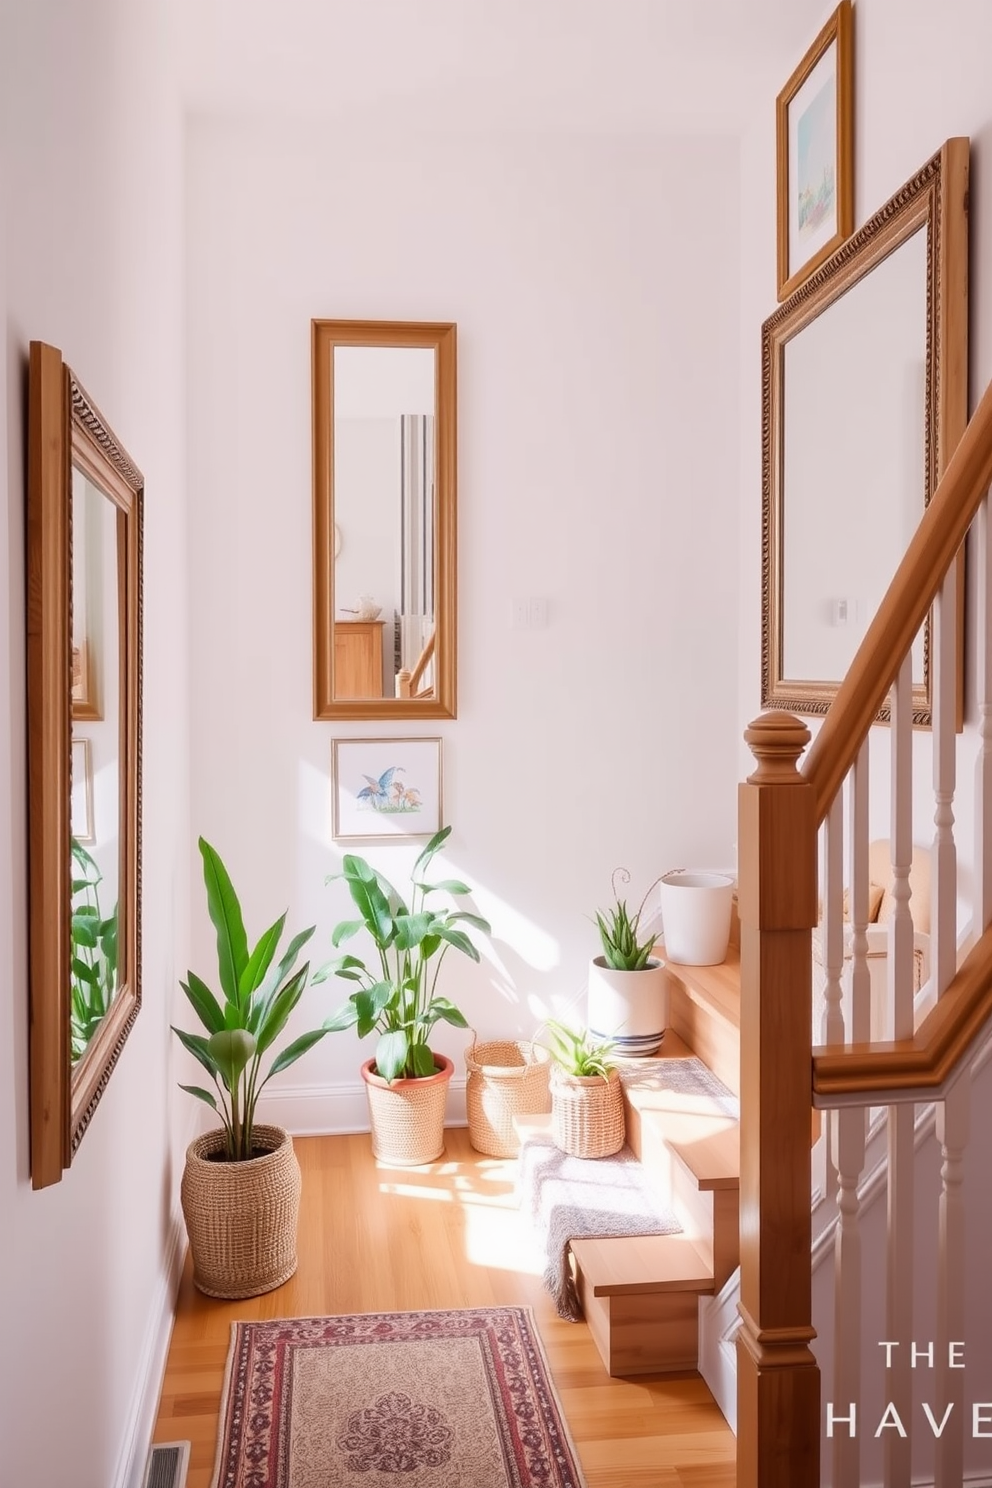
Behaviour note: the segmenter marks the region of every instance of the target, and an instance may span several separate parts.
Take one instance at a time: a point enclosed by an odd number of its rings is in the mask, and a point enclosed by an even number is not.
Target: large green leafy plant
[[[70,1035],[72,1062],[78,1060],[109,1010],[117,985],[118,953],[118,907],[116,901],[109,915],[103,913],[100,900],[101,872],[95,860],[74,836],[71,840],[72,875],[71,922]]]
[[[452,830],[446,826],[432,837],[412,867],[409,902],[361,856],[345,855],[341,873],[328,876],[327,882],[344,879],[361,918],[341,921],[331,934],[335,948],[364,930],[371,937],[376,951],[370,965],[358,956],[346,953],[314,974],[314,982],[334,975],[361,985],[328,1021],[329,1030],[356,1028],[360,1038],[378,1032],[375,1055],[376,1072],[387,1081],[434,1075],[435,1065],[428,1038],[439,1020],[463,1028],[468,1026],[462,1012],[435,991],[439,969],[448,951],[454,949],[479,962],[479,952],[462,927],[468,925],[489,934],[491,925],[477,914],[433,906],[432,896],[439,893],[462,897],[472,891],[458,879],[429,883],[423,875]]]
[[[264,932],[250,951],[239,900],[219,854],[201,837],[199,841],[209,914],[216,930],[219,980],[222,1000],[191,970],[181,986],[207,1033],[194,1034],[172,1029],[212,1078],[215,1092],[190,1084],[180,1086],[219,1113],[226,1136],[226,1157],[235,1162],[253,1157],[253,1131],[257,1098],[269,1078],[293,1064],[326,1034],[327,1026],[301,1034],[275,1057],[266,1074],[261,1078],[261,1058],[283,1030],[307,983],[310,962],[294,970],[300,951],[313,934],[313,925],[293,937],[278,963],[275,959],[285,926],[286,913]]]

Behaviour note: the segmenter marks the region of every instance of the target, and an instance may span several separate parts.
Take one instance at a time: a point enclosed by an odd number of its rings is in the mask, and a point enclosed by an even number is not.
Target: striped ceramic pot
[[[667,973],[663,962],[652,959],[640,971],[617,970],[607,966],[604,956],[596,956],[590,965],[588,985],[587,1026],[594,1037],[612,1039],[617,1055],[642,1057],[656,1054],[660,1047],[668,1018],[668,996]]]

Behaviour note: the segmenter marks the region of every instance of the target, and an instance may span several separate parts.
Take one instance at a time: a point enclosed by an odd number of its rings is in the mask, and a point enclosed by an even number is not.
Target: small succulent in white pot
[[[629,883],[628,870],[619,867],[612,875],[614,905],[595,914],[603,952],[590,961],[587,1014],[588,1026],[597,1039],[611,1039],[617,1054],[643,1057],[655,1054],[660,1048],[668,1018],[668,980],[663,961],[652,955],[655,935],[640,928],[647,898],[659,880],[651,885],[636,912],[631,914],[617,888],[617,879]]]

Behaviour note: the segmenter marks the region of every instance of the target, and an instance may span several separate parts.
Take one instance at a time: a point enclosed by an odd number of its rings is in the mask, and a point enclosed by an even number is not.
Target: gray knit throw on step
[[[547,1262],[543,1282],[553,1298],[560,1318],[578,1321],[582,1316],[569,1261],[569,1246],[572,1239],[677,1233],[681,1228],[675,1215],[645,1179],[640,1165],[627,1145],[611,1157],[593,1159],[573,1157],[564,1153],[551,1141],[550,1136],[526,1140],[519,1155],[518,1194],[521,1209],[542,1239]]]

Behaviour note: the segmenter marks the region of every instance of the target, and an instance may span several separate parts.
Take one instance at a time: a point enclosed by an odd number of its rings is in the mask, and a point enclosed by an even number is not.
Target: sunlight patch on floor
[[[518,1209],[515,1191],[516,1159],[483,1159],[467,1170],[462,1163],[443,1159],[420,1172],[381,1178],[379,1193],[398,1198],[457,1204],[463,1212],[465,1255],[470,1264],[484,1268],[540,1276],[545,1268],[545,1259],[540,1242]]]
[[[538,1276],[544,1274],[545,1258],[539,1242],[517,1209],[497,1209],[476,1205],[466,1205],[464,1243],[466,1257],[471,1264],[491,1269],[506,1270]]]
[[[408,1184],[384,1182],[379,1185],[380,1192],[387,1195],[418,1199],[424,1199],[449,1203],[455,1202],[457,1196],[445,1189]]]

